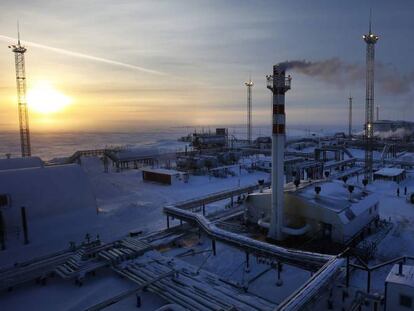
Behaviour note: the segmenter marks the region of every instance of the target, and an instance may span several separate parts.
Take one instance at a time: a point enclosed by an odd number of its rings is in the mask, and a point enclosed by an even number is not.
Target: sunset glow
[[[28,91],[27,100],[30,110],[43,114],[52,114],[63,110],[66,106],[71,105],[72,99],[53,87],[53,85],[47,81],[41,81],[37,83]]]

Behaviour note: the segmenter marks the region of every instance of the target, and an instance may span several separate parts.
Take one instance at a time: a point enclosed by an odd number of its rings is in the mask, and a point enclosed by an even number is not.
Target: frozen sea
[[[179,138],[193,132],[214,131],[214,127],[207,128],[181,127],[170,127],[172,128],[157,129],[135,132],[40,132],[32,131],[31,136],[32,155],[39,156],[44,160],[69,156],[79,150],[98,149],[108,147],[122,146],[125,147],[153,147],[162,150],[175,151],[182,150],[185,144],[177,140]],[[13,157],[20,156],[20,143],[18,131],[0,132],[0,158],[4,158],[8,153]],[[235,137],[241,139],[246,138],[246,130],[244,126],[228,127],[229,136]],[[292,128],[288,129],[287,137],[295,137],[312,135],[312,131]],[[270,135],[270,127],[264,126],[253,128],[253,137],[264,136]],[[328,134],[325,130],[324,134]]]

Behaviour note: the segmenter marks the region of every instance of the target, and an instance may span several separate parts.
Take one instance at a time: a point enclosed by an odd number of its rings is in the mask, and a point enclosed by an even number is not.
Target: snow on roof
[[[399,265],[395,264],[388,275],[386,279],[386,283],[392,283],[414,287],[414,266],[408,265],[403,265],[402,270],[402,275],[398,274],[399,270]]]
[[[123,149],[113,153],[116,158],[121,161],[131,160],[136,159],[148,157],[153,157],[158,156],[161,152],[157,149],[159,148],[149,147],[144,147],[140,148]]]
[[[181,172],[175,170],[159,168],[143,168],[142,171],[145,172],[157,173],[160,174],[169,175],[173,176],[174,175],[181,174]]]
[[[356,207],[363,210],[372,206],[378,200],[376,196],[371,194],[367,195],[362,192],[359,186],[355,186],[352,196],[352,202],[349,200],[350,196],[347,185],[345,185],[342,181],[332,180],[333,181],[319,183],[315,183],[303,188],[298,188],[300,189],[291,193],[305,199],[311,203],[337,212],[341,212],[350,207]],[[315,186],[321,186],[321,193],[317,196],[315,192]],[[366,200],[369,196],[370,200]]]
[[[374,174],[377,175],[389,177],[393,177],[398,176],[404,173],[405,170],[404,169],[396,168],[384,168],[375,172]]]
[[[9,170],[0,171],[0,193],[10,195],[11,206],[4,209],[5,216],[9,215],[12,216],[24,205],[27,209],[29,217],[37,218],[62,214],[69,211],[87,209],[96,212],[96,202],[89,179],[81,167],[75,164],[67,165]]]
[[[23,157],[19,158],[0,159],[0,171],[4,170],[17,169],[26,168],[36,167],[40,167],[44,166],[42,160],[38,157]]]

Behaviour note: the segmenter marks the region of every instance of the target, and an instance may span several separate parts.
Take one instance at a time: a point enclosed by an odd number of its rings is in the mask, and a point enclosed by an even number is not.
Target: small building
[[[405,169],[397,168],[384,168],[379,170],[374,173],[374,180],[382,180],[393,181],[398,183],[402,181],[406,178],[406,173]]]
[[[178,171],[174,170],[157,168],[157,169],[146,168],[142,170],[142,176],[144,181],[148,181],[155,182],[168,185],[172,185],[178,181],[184,180],[185,182],[185,179],[182,173]]]
[[[408,265],[399,264],[395,264],[388,275],[385,282],[386,309],[384,310],[391,311],[399,311],[414,310],[414,266]]]

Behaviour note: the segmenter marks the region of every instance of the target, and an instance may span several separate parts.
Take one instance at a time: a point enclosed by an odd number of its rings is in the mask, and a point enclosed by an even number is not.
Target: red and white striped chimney
[[[284,163],[285,137],[286,126],[285,125],[285,92],[290,89],[291,81],[291,77],[285,75],[285,68],[279,65],[273,65],[273,75],[266,77],[267,81],[267,87],[273,92],[273,102],[272,109],[273,113],[272,122],[272,185],[271,208],[271,213],[270,226],[268,234],[270,238],[278,240],[283,239],[282,230],[284,223],[283,217],[284,201]]]

